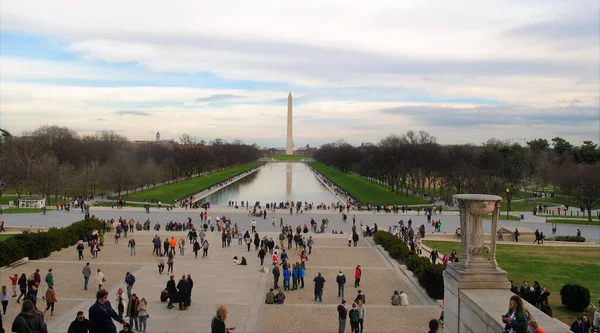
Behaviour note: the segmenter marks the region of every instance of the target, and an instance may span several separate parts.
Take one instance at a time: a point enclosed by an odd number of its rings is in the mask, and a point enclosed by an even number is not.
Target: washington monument
[[[287,138],[286,151],[286,155],[293,155],[294,153],[293,133],[292,112],[292,96],[291,91],[288,96],[287,115]]]

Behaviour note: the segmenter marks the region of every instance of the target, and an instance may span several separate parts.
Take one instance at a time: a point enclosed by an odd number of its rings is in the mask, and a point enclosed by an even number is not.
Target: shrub
[[[445,267],[440,264],[428,264],[430,265],[424,266],[423,270],[418,278],[420,284],[424,287],[426,291],[429,296],[435,299],[444,299],[444,294],[443,271]]]
[[[556,236],[555,235],[554,240],[557,241],[576,242],[585,242],[585,237],[577,236]]]
[[[422,257],[412,252],[401,239],[385,231],[380,230],[372,236],[375,243],[381,245],[389,254],[394,259],[403,261],[407,267],[418,278],[420,286],[424,287],[429,296],[436,299],[443,299],[444,291],[443,276],[444,265],[433,265],[428,258]]]
[[[86,240],[91,233],[91,230],[100,228],[100,222],[97,220],[82,221],[76,222],[67,227],[61,228],[52,228],[45,232],[25,232],[0,242],[0,267],[8,265],[25,257],[29,257],[30,260],[35,260],[47,257],[50,253],[75,244],[80,240]]]
[[[561,299],[561,303],[569,309],[573,311],[582,311],[587,308],[590,303],[590,294],[589,289],[580,285],[574,284],[564,284],[560,291]]]

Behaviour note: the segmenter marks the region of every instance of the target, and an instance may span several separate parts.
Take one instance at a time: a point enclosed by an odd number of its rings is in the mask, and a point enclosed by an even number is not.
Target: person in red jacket
[[[355,281],[354,285],[356,289],[360,284],[361,275],[362,275],[361,267],[362,266],[358,265],[355,270]]]
[[[9,276],[9,278],[11,281],[11,285],[13,294],[12,297],[16,297],[17,295],[17,286],[18,278],[19,280],[18,274],[14,274],[13,276]]]

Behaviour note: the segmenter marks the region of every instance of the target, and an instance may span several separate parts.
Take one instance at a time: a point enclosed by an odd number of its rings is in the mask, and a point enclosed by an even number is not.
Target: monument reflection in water
[[[337,201],[336,197],[316,178],[308,166],[303,163],[269,163],[262,167],[255,173],[244,178],[206,197],[203,201],[207,201],[214,205],[227,205],[229,201],[247,201],[251,204],[259,200],[262,203],[272,202],[293,201],[302,201],[313,202],[315,205],[322,202],[329,204]]]

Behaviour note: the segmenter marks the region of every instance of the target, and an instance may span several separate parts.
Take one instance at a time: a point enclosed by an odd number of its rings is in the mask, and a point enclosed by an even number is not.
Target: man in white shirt
[[[256,221],[254,220],[252,220],[252,233],[256,233]]]

